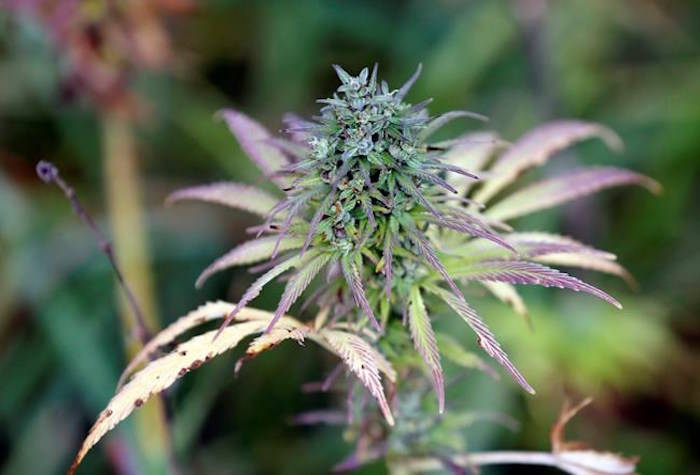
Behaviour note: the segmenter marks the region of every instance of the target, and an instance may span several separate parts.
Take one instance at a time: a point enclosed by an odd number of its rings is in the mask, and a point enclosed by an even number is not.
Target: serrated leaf
[[[320,333],[330,347],[344,362],[351,372],[355,374],[376,400],[389,426],[394,426],[394,419],[386,399],[379,374],[379,365],[384,364],[376,359],[376,351],[367,342],[357,335],[336,330],[323,329]]]
[[[290,182],[288,178],[277,174],[284,165],[288,164],[286,157],[273,145],[267,142],[273,136],[260,124],[241,112],[231,109],[225,109],[218,113],[224,120],[244,151],[260,169],[266,177],[270,179],[282,189],[287,188]]]
[[[408,317],[409,325],[414,346],[431,373],[433,386],[437,396],[439,413],[443,414],[445,404],[444,381],[444,377],[440,361],[440,357],[434,332],[428,315],[418,286],[414,286],[411,290]]]
[[[505,187],[511,183],[522,173],[532,167],[544,164],[552,155],[576,142],[593,137],[601,138],[611,149],[618,150],[622,148],[622,143],[619,137],[611,130],[598,124],[572,120],[558,120],[541,125],[525,134],[518,140],[502,155],[498,158],[490,171],[493,175],[474,196],[476,201],[485,203]]]
[[[270,258],[277,244],[278,236],[266,236],[244,242],[218,258],[203,271],[197,279],[195,284],[198,289],[214,274],[221,271],[235,266],[251,264]],[[278,251],[285,251],[300,248],[305,240],[300,238],[286,237],[281,240],[277,249]]]
[[[513,284],[538,285],[546,287],[556,287],[585,292],[604,300],[618,308],[622,308],[621,304],[615,299],[603,291],[578,279],[558,270],[533,262],[510,260],[484,260],[452,268],[452,274],[457,278],[467,280],[507,282]]]
[[[612,260],[596,255],[592,255],[584,253],[549,253],[549,254],[538,256],[533,259],[538,262],[554,265],[581,268],[618,276],[624,280],[630,287],[634,288],[638,285],[634,277],[628,270],[618,263]]]
[[[466,301],[439,287],[432,285],[425,286],[425,288],[439,297],[453,309],[470,327],[477,334],[477,342],[486,353],[493,358],[507,370],[521,387],[531,394],[535,393],[534,389],[526,380],[509,359],[505,351],[501,348],[494,335],[473,309],[468,305]]]
[[[661,192],[661,186],[655,181],[643,175],[628,170],[611,167],[591,167],[573,170],[562,175],[537,182],[513,193],[489,208],[485,213],[492,218],[504,221],[556,206],[571,200],[611,187],[634,184],[642,186],[655,193]]]
[[[351,255],[346,255],[341,260],[341,267],[346,282],[353,296],[356,305],[360,307],[377,331],[382,331],[381,324],[380,326],[366,297],[359,270]]]
[[[293,304],[310,284],[313,279],[328,262],[331,256],[327,253],[321,253],[313,256],[301,266],[298,272],[288,281],[273,318],[269,323],[266,332],[271,330],[279,318],[288,311]]]
[[[248,321],[226,328],[214,342],[215,330],[197,336],[179,345],[175,351],[151,362],[143,369],[136,373],[132,379],[119,390],[100,414],[83,443],[71,466],[69,473],[73,473],[91,448],[108,432],[151,397],[170,386],[180,377],[214,357],[234,347],[245,337],[262,330],[267,322],[261,321]]]
[[[225,319],[220,328],[220,332],[232,321],[240,310],[249,302],[258,296],[262,290],[264,286],[288,270],[305,262],[301,256],[296,255],[276,265],[256,280],[246,291],[236,306]],[[314,257],[307,254],[306,259]]]
[[[252,186],[231,182],[218,182],[210,184],[191,187],[179,190],[169,195],[166,199],[166,205],[170,205],[177,202],[187,200],[194,200],[215,203],[242,210],[264,217],[277,205],[279,200],[270,194],[258,188]]]
[[[149,356],[155,356],[159,350],[167,346],[179,336],[192,329],[207,322],[223,318],[235,308],[235,304],[221,301],[207,303],[188,313],[163,329],[144,345],[129,363],[121,375],[117,387],[117,391],[122,386],[128,376],[139,366],[148,360]],[[270,312],[247,308],[245,312],[239,315],[239,320],[263,320],[267,322],[271,316]]]
[[[284,322],[279,322],[274,328],[255,338],[249,345],[246,351],[246,356],[250,358],[270,349],[285,340],[292,339],[303,345],[305,336],[310,329],[294,323]]]

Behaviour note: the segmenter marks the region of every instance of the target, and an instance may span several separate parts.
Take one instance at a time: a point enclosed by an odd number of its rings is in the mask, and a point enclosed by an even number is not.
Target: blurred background
[[[330,65],[337,62],[353,73],[378,61],[381,75],[397,88],[422,61],[424,72],[408,99],[434,98],[432,112],[466,108],[490,116],[487,126],[512,141],[533,126],[550,118],[571,117],[600,122],[618,131],[627,148],[618,156],[597,142],[581,144],[558,156],[543,174],[581,163],[615,164],[648,174],[664,184],[664,194],[656,198],[639,189],[616,190],[517,222],[521,229],[559,231],[615,253],[638,280],[637,290],[618,279],[577,273],[618,297],[625,307],[621,312],[585,296],[552,289],[525,289],[534,331],[506,307],[476,294],[473,302],[539,393],[529,398],[506,378],[499,382],[476,375],[449,389],[448,400],[455,406],[501,412],[521,422],[517,432],[481,422],[465,431],[469,449],[549,449],[548,431],[566,397],[592,396],[596,401],[569,425],[569,436],[597,447],[643,457],[638,470],[645,474],[700,474],[700,212],[700,3],[689,1],[631,0],[362,1],[92,0],[3,0],[0,12],[0,382],[0,474],[64,473],[90,425],[112,395],[121,370],[138,345],[110,267],[58,188],[39,182],[33,169],[40,159],[52,160],[111,239],[153,331],[209,299],[237,299],[253,277],[243,269],[222,273],[197,292],[192,283],[209,261],[246,238],[245,228],[258,222],[244,213],[195,204],[164,208],[163,197],[176,188],[220,179],[262,183],[261,176],[214,113],[225,106],[236,107],[277,131],[283,112],[316,113],[315,98],[328,96],[338,83]],[[181,474],[324,474],[351,450],[339,427],[294,427],[287,420],[300,411],[332,405],[334,397],[303,394],[300,385],[321,378],[335,363],[319,348],[288,343],[248,363],[234,379],[235,351],[188,375],[162,398],[148,403],[90,452],[79,473],[156,474],[177,468]],[[554,473],[543,469],[485,468],[484,474]],[[282,289],[267,290],[255,305],[272,310]],[[380,462],[360,473],[385,473]],[[473,342],[466,329],[455,327],[454,334]]]

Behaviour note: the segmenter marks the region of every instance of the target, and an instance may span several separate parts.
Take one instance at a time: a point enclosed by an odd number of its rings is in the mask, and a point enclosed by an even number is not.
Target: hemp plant
[[[336,468],[349,469],[383,456],[391,468],[407,472],[428,469],[433,462],[461,474],[465,466],[492,463],[544,463],[572,473],[633,473],[634,460],[573,448],[560,441],[563,424],[579,409],[563,413],[552,454],[464,455],[459,431],[474,420],[474,413],[445,411],[445,379],[441,362],[443,357],[461,366],[497,373],[479,356],[468,351],[455,337],[434,331],[433,315],[447,309],[471,328],[482,351],[500,365],[527,393],[536,393],[462,292],[470,285],[480,286],[524,316],[528,312],[514,285],[552,286],[588,293],[620,308],[620,303],[604,291],[548,265],[576,267],[629,277],[613,256],[565,236],[542,232],[516,232],[506,221],[609,187],[635,183],[655,192],[660,188],[656,182],[635,172],[612,167],[579,168],[511,191],[519,176],[574,142],[598,136],[612,149],[621,148],[617,134],[600,125],[566,119],[541,125],[511,145],[489,132],[469,133],[447,141],[430,140],[448,122],[461,118],[485,120],[482,115],[459,110],[432,117],[427,110],[430,100],[410,104],[406,95],[419,76],[421,68],[398,90],[377,78],[377,65],[354,76],[334,65],[341,84],[331,98],[321,99],[321,114],[309,121],[290,114],[285,117],[287,138],[274,137],[262,126],[240,112],[228,109],[219,113],[248,155],[285,196],[281,198],[245,184],[222,182],[176,191],[167,201],[198,200],[223,204],[259,215],[264,221],[249,230],[254,238],[237,246],[206,268],[195,283],[199,287],[214,273],[236,266],[254,264],[261,273],[236,304],[212,302],[186,315],[154,337],[127,367],[116,395],[100,415],[76,458],[73,469],[96,442],[151,395],[170,386],[177,378],[236,345],[247,336],[259,333],[238,365],[287,339],[314,341],[343,360],[324,381],[312,387],[324,391],[338,385],[348,394],[346,416],[336,411],[318,411],[297,416],[297,422],[342,422],[349,425],[358,443],[355,453]],[[288,281],[274,314],[248,307],[270,282],[282,277]],[[147,362],[185,332],[208,321],[224,319],[218,330],[205,331],[177,345],[174,351]],[[315,317],[305,323],[286,314],[305,293],[309,294],[300,309],[315,308]],[[436,396],[428,396],[421,389],[427,378]],[[367,392],[375,399],[376,407],[367,403]],[[314,292],[306,291],[318,279]]]

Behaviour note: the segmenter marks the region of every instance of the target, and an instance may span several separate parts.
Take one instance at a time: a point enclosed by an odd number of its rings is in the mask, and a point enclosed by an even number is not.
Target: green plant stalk
[[[137,154],[130,120],[116,113],[105,112],[102,120],[103,130],[104,179],[107,196],[107,205],[116,257],[122,268],[124,279],[132,286],[134,295],[141,309],[142,317],[135,315],[130,309],[125,296],[119,292],[121,326],[126,336],[125,349],[129,360],[141,349],[148,336],[159,328],[152,273],[149,263],[149,256],[142,202],[142,189],[139,175]],[[145,465],[144,471],[148,473],[172,473],[170,439],[164,401],[162,397],[157,397],[136,415],[136,434]]]

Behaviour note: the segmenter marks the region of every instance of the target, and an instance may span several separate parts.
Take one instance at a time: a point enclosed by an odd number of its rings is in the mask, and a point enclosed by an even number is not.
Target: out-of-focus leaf
[[[287,187],[289,183],[288,178],[276,174],[288,161],[282,152],[276,147],[267,142],[273,136],[260,124],[241,112],[231,109],[226,109],[219,112],[247,155],[251,158],[267,177],[283,189]]]
[[[570,171],[562,175],[537,182],[513,193],[489,208],[485,213],[489,217],[500,220],[508,220],[541,210],[556,206],[579,197],[596,192],[605,188],[633,184],[643,186],[652,192],[657,193],[661,192],[661,186],[655,181],[643,175],[628,170],[611,167],[589,167]]]
[[[439,413],[443,413],[445,404],[444,381],[444,377],[440,361],[440,356],[434,332],[428,315],[418,286],[414,286],[411,290],[409,309],[409,325],[414,346],[430,372],[434,389],[438,400],[438,409]]]
[[[495,379],[499,378],[498,374],[492,369],[477,355],[465,349],[463,345],[450,335],[444,333],[436,332],[435,336],[440,353],[447,360],[463,368],[476,369],[483,371]]]
[[[505,187],[511,183],[522,173],[532,167],[544,164],[555,153],[578,141],[593,137],[599,137],[612,149],[617,150],[622,148],[622,143],[620,139],[612,130],[597,124],[572,120],[561,120],[547,123],[537,127],[524,135],[496,160],[490,171],[493,175],[474,196],[477,201],[485,203]]]
[[[458,139],[445,154],[443,160],[449,163],[463,168],[466,170],[476,173],[482,170],[488,161],[499,148],[502,147],[502,143],[499,139],[498,135],[492,132],[475,132],[463,136]],[[457,190],[460,195],[466,194],[476,182],[472,179],[463,175],[455,173],[448,173],[447,180]]]
[[[442,127],[451,121],[457,118],[462,118],[466,117],[476,119],[482,121],[487,121],[488,118],[480,114],[468,111],[450,111],[437,117],[427,124],[425,128],[421,132],[419,136],[419,140],[425,140],[440,129]]]
[[[179,190],[169,195],[165,203],[169,205],[184,200],[195,200],[216,203],[250,212],[258,215],[262,217],[266,217],[270,211],[279,201],[275,197],[260,189],[249,185],[231,182],[219,182],[206,185],[192,187]]]
[[[572,408],[567,400],[563,407],[560,416],[553,426],[550,435],[552,451],[558,462],[557,467],[573,475],[633,475],[636,470],[636,466],[639,459],[637,457],[629,458],[608,452],[601,452],[586,448],[586,444],[579,442],[564,441],[564,426],[584,407],[591,403],[592,399],[588,398]]]
[[[513,285],[503,282],[483,281],[482,284],[497,298],[501,301],[511,306],[515,313],[529,321],[529,316],[527,308],[524,301]]]

